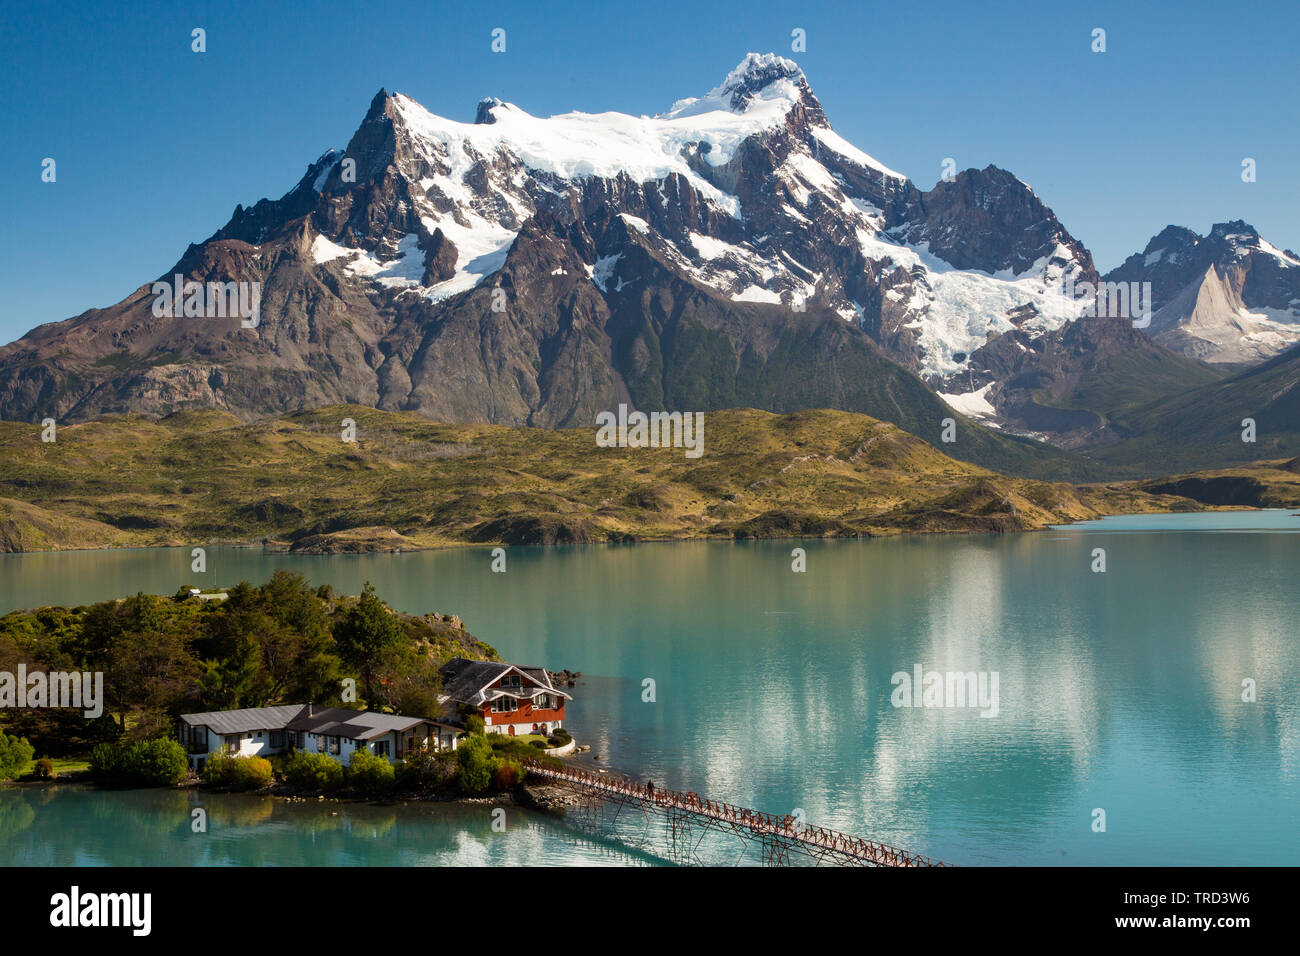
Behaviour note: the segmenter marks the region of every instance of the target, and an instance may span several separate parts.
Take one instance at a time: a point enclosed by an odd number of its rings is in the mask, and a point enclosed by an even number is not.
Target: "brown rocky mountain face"
[[[1166,396],[1218,380],[1218,372],[1159,345],[1126,318],[1092,316],[1079,318],[1050,333],[1032,335],[1016,331],[995,339],[972,355],[972,365],[980,367],[980,373],[971,372],[965,391],[989,384],[986,399],[997,411],[996,421],[1025,433],[1038,434],[1065,448],[1088,449],[1125,437],[1122,420],[1126,412]]]
[[[1024,183],[1006,171],[990,165],[983,170],[965,170],[917,197],[902,223],[893,231],[912,245],[928,244],[929,251],[957,269],[972,269],[990,273],[1009,271],[1018,275],[1032,270],[1038,261],[1055,259],[1060,268],[1077,262],[1076,282],[1097,280],[1090,253],[1067,232],[1048,207]]]
[[[259,284],[261,313],[255,328],[235,317],[157,316],[150,282],[116,305],[37,329],[0,350],[0,414],[9,419],[70,421],[121,412],[163,414],[189,407],[216,407],[250,420],[328,404],[348,403],[418,412],[436,420],[553,427],[592,426],[595,414],[625,401],[644,409],[703,410],[747,406],[777,411],[829,406],[874,415],[936,442],[950,409],[926,384],[946,392],[995,380],[1006,424],[1068,440],[1083,424],[1036,429],[1035,381],[1051,379],[1052,401],[1081,394],[1091,367],[1077,341],[1096,344],[1097,334],[1074,328],[1079,305],[1058,293],[1062,281],[1096,281],[1091,257],[1025,184],[997,167],[965,171],[925,192],[835,135],[801,71],[786,59],[751,54],[718,88],[655,117],[572,114],[541,120],[496,99],[481,102],[473,125],[442,120],[403,95],[379,91],[346,149],[326,151],[284,197],[236,207],[230,221],[159,278]],[[949,453],[1002,470],[1063,474],[1078,462],[971,424]],[[1148,340],[1121,335],[1098,353],[1118,355],[1135,342],[1161,362],[1166,353]],[[1186,373],[1198,384],[1199,365],[1172,368],[1163,385]],[[1030,369],[1024,351],[1039,356],[1044,371]]]

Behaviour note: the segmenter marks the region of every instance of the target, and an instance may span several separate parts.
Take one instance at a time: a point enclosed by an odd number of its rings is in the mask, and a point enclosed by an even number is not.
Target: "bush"
[[[112,780],[118,778],[121,773],[124,754],[123,748],[119,744],[105,742],[98,744],[92,749],[89,760],[89,768],[93,777],[102,780]]]
[[[53,762],[49,757],[38,759],[35,763],[34,774],[37,779],[46,780],[51,780],[56,779],[58,775]]]
[[[569,732],[565,729],[561,727],[556,727],[552,732],[549,739],[557,740],[562,744],[567,744],[572,738]]]
[[[404,790],[419,791],[443,790],[456,775],[458,770],[455,753],[451,751],[435,751],[431,749],[416,749],[396,766],[395,777],[397,786]]]
[[[529,742],[531,746],[543,750],[552,745],[551,742],[555,738],[548,740],[536,739]]]
[[[24,771],[34,755],[34,749],[27,739],[7,735],[0,731],[0,779],[12,779]]]
[[[286,778],[293,785],[303,789],[325,791],[338,789],[344,783],[344,769],[340,762],[325,754],[296,751],[286,764]]]
[[[467,793],[476,794],[484,792],[491,783],[497,762],[494,756],[491,744],[482,733],[465,738],[456,751],[459,768],[458,779],[461,789]]]
[[[171,739],[156,739],[134,743],[123,754],[120,769],[126,780],[140,786],[162,786],[173,785],[185,778],[189,768],[186,752],[180,743]]]
[[[366,750],[357,750],[352,753],[347,773],[348,782],[361,792],[369,794],[379,793],[392,789],[395,783],[395,771],[387,758]]]
[[[271,762],[264,758],[253,756],[235,756],[223,754],[215,754],[206,762],[203,775],[206,782],[213,785],[245,790],[264,788],[273,782],[273,770]]]
[[[493,783],[496,789],[503,791],[511,789],[522,781],[525,771],[517,762],[511,759],[505,759],[498,762],[493,774]]]
[[[493,734],[486,736],[498,761],[506,759],[513,759],[518,762],[528,759],[547,761],[554,761],[556,758],[548,757],[542,752],[530,745],[531,741],[526,742],[518,738],[503,734]]]
[[[465,718],[465,732],[469,735],[481,735],[485,733],[485,723],[482,717],[477,714],[471,714]]]

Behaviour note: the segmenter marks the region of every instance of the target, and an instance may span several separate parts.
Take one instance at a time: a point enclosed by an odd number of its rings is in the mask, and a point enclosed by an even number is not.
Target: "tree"
[[[266,700],[261,680],[261,651],[255,638],[250,634],[236,634],[229,638],[220,658],[203,661],[204,672],[199,679],[200,699],[206,710],[222,710],[261,705]]]
[[[334,625],[334,636],[340,655],[345,663],[356,669],[360,676],[366,701],[374,700],[375,671],[387,650],[397,644],[403,635],[400,625],[377,595],[371,583],[367,581],[357,604],[347,609]]]
[[[33,757],[34,749],[26,738],[12,737],[0,731],[0,779],[13,779],[23,772]]]
[[[371,707],[385,707],[406,715],[435,719],[442,713],[437,698],[441,682],[436,663],[431,658],[425,646],[400,641],[384,648],[374,661],[371,670],[375,696],[366,698]]]
[[[119,725],[124,728],[127,713],[134,711],[142,712],[145,718],[136,730],[144,733],[166,730],[166,715],[177,711],[184,696],[190,691],[200,670],[192,654],[186,629],[164,619],[160,609],[161,599],[139,594],[124,601],[117,613],[118,629],[107,647],[98,649],[105,676],[105,694],[112,709],[119,714]],[[102,621],[98,625],[100,638],[113,630]]]

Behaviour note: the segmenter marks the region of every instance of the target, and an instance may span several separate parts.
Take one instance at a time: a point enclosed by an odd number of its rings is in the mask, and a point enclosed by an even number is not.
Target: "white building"
[[[210,756],[219,752],[237,756],[268,756],[298,750],[328,754],[347,766],[355,750],[362,749],[387,757],[392,764],[402,759],[412,750],[426,748],[455,750],[460,727],[429,719],[299,704],[180,715],[177,736],[188,752],[193,769],[201,770]]]

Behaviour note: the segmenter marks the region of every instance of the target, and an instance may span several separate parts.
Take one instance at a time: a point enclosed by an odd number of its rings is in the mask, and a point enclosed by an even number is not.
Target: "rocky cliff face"
[[[1151,239],[1143,253],[1132,256],[1105,276],[1107,281],[1150,282],[1156,312],[1147,331],[1156,341],[1191,358],[1220,365],[1246,365],[1259,363],[1300,343],[1300,256],[1274,247],[1249,224],[1239,221],[1215,224],[1205,237],[1178,226],[1170,226]]]
[[[190,406],[221,407],[247,420],[335,402],[411,411],[439,420],[556,427],[591,424],[596,413],[626,401],[647,409],[705,410],[744,405],[778,411],[824,406],[867,412],[934,440],[949,409],[925,384],[951,395],[995,385],[1005,424],[1031,428],[1028,352],[1044,357],[1058,379],[1074,381],[1087,364],[1064,366],[1080,302],[1061,294],[1062,284],[1097,280],[1090,256],[1026,184],[997,167],[964,171],[926,192],[835,134],[801,70],[783,57],[750,54],[716,88],[654,117],[571,113],[542,120],[496,98],[482,101],[471,124],[443,120],[404,95],[379,91],[347,147],[325,151],[282,198],[240,207],[207,241],[191,246],[167,275],[202,283],[258,283],[261,319],[253,327],[231,315],[158,316],[150,283],[114,306],[36,330],[0,350],[0,405],[6,418],[76,420],[114,412],[165,413]],[[1007,468],[993,453],[1003,439],[986,435],[955,453]]]

